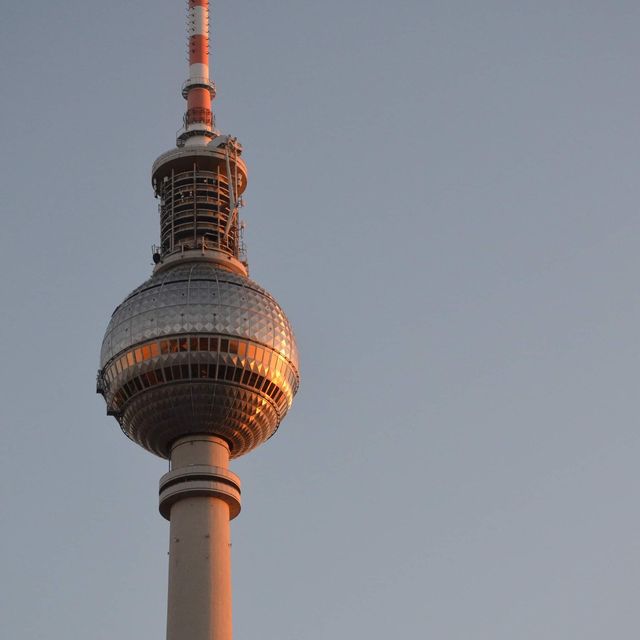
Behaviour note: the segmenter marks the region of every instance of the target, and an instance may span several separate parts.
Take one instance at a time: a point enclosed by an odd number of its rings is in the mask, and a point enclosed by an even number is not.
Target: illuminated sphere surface
[[[299,384],[298,357],[295,340],[289,321],[276,301],[267,291],[245,276],[206,262],[186,262],[161,269],[135,290],[116,308],[106,331],[101,350],[99,382],[109,412],[116,417],[126,435],[148,450],[162,457],[169,458],[171,444],[180,437],[196,434],[208,434],[220,437],[229,443],[232,458],[243,455],[273,435],[290,406]]]

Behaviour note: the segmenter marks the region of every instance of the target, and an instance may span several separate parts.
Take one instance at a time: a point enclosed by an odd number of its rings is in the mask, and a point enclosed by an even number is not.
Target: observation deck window
[[[114,360],[102,373],[114,393],[111,403],[117,408],[137,393],[152,386],[176,380],[206,379],[233,382],[252,388],[264,394],[277,404],[290,403],[298,385],[297,377],[282,354],[274,350],[235,338],[212,337],[196,335],[154,340],[134,347]],[[238,355],[250,361],[237,366],[208,361],[168,365],[144,372],[139,372],[117,389],[118,377],[134,365],[150,361],[162,355],[184,352]],[[256,366],[265,367],[259,371],[254,370]],[[262,370],[269,374],[261,375]]]

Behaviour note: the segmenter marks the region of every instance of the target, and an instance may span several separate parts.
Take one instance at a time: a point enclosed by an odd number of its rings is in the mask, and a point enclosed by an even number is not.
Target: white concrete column
[[[177,441],[172,448],[171,471],[161,479],[161,512],[170,519],[169,583],[168,598],[167,640],[232,640],[232,611],[230,521],[240,510],[239,479],[228,471],[229,448],[226,442],[213,436],[190,436]]]

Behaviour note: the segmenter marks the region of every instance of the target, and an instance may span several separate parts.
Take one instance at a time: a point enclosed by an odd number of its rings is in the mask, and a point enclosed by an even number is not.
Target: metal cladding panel
[[[231,456],[237,457],[251,450],[273,435],[279,423],[279,418],[274,407],[263,399],[259,394],[227,384],[217,383],[181,383],[170,386],[147,390],[129,403],[123,415],[122,426],[125,433],[138,444],[162,457],[169,457],[171,443],[180,437],[194,433],[210,433],[223,438],[231,444]]]
[[[229,442],[233,458],[246,453],[273,435],[290,406],[298,386],[298,356],[293,333],[285,314],[270,294],[246,277],[222,270],[209,263],[185,263],[154,275],[130,294],[114,313],[105,334],[101,355],[101,384],[108,408],[117,416],[123,430],[130,438],[154,453],[167,457],[172,440],[194,433],[218,435]]]
[[[298,359],[294,336],[288,320],[277,303],[269,293],[254,282],[241,276],[218,269],[211,265],[198,263],[181,265],[153,276],[130,294],[115,311],[106,332],[101,353],[101,368],[115,355],[139,342],[165,335],[198,331],[211,332],[250,339],[278,350],[297,368]]]

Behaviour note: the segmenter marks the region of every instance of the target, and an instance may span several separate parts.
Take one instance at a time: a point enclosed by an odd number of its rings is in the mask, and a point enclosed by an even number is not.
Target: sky
[[[513,1],[248,0],[213,2],[213,71],[219,92],[215,107],[219,128],[242,141],[250,174],[244,213],[251,276],[276,296],[296,329],[301,361],[301,390],[275,438],[232,465],[243,481],[243,513],[232,523],[235,639],[436,638],[451,640],[594,640],[635,637],[639,629],[640,553],[638,394],[640,233],[639,3],[628,1]],[[157,512],[157,483],[168,464],[126,440],[94,391],[100,344],[111,313],[124,296],[149,276],[160,224],[149,180],[153,159],[173,146],[185,106],[178,90],[187,75],[183,1],[3,1],[0,10],[0,269],[0,434],[0,633],[5,638],[61,640],[71,638],[156,640],[165,634],[168,526]]]

